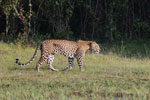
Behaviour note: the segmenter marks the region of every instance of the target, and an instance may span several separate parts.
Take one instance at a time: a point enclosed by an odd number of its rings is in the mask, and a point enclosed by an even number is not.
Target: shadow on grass
[[[76,74],[80,72],[78,69],[74,69],[76,68],[66,71],[64,71],[64,68],[56,68],[60,71],[53,71],[46,66],[42,66],[41,68],[40,66],[40,72],[48,72],[57,73],[58,72],[63,74],[68,73],[75,73]],[[30,66],[21,66],[23,67],[19,66],[14,66],[7,69],[12,72],[14,71],[18,71],[23,72],[23,71],[28,72],[37,72],[36,67],[34,66],[28,67]],[[55,66],[54,67],[55,69]]]
[[[35,66],[30,67],[28,66],[14,66],[10,68],[7,69],[10,71],[17,71],[15,70],[22,71],[37,71]],[[46,66],[41,66],[40,69],[40,71],[49,71],[47,70],[51,71],[53,70],[51,70]],[[61,71],[63,70],[58,70]],[[54,70],[54,72],[55,72],[55,71]]]
[[[17,66],[19,67],[14,66],[16,67],[12,67],[7,70],[13,71],[16,70],[24,70],[28,71],[31,70],[35,70],[35,68],[33,67],[23,67]]]

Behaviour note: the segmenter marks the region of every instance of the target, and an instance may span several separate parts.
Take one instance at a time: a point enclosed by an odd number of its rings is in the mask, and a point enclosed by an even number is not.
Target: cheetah
[[[76,59],[80,70],[82,73],[84,70],[83,65],[83,61],[82,61],[86,51],[89,50],[91,50],[95,52],[95,54],[99,54],[100,50],[100,49],[99,45],[95,42],[91,41],[87,41],[79,40],[75,42],[74,41],[62,40],[46,40],[42,42],[37,46],[32,58],[29,61],[25,63],[20,63],[18,58],[17,60],[16,58],[15,63],[21,66],[29,65],[34,59],[37,55],[37,51],[40,50],[41,52],[41,56],[37,64],[36,65],[36,69],[39,73],[40,69],[40,66],[45,62],[46,62],[50,70],[51,69],[53,71],[58,71],[58,69],[55,69],[52,65],[54,59],[54,55],[56,54],[60,54],[65,56],[69,58],[68,59],[69,66],[64,69],[64,71],[67,71],[72,69],[73,65],[74,58]]]

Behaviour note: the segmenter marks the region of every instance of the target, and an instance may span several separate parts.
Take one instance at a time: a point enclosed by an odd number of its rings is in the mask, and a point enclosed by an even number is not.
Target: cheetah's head
[[[94,51],[95,54],[99,54],[100,50],[100,49],[99,45],[95,42],[91,41],[93,42],[90,42],[90,50]]]

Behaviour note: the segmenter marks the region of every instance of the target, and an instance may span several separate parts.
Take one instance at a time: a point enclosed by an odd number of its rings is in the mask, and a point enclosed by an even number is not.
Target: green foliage
[[[147,37],[150,32],[150,24],[148,22],[143,22],[143,21],[141,21],[140,19],[136,19],[134,20],[133,27],[134,28],[134,32],[139,33],[139,34],[142,34],[143,37],[146,37],[149,38],[149,37]],[[142,32],[142,33],[141,33]]]
[[[111,43],[105,44],[103,44],[102,47],[102,51],[103,53],[107,53],[109,52],[111,54],[117,55],[123,57],[133,57],[140,58],[140,59],[144,57],[145,58],[150,57],[149,53],[150,54],[149,50],[150,52],[150,47],[149,45],[150,41],[138,40],[133,40],[131,41],[126,42],[124,41],[118,42],[114,42],[110,44]]]
[[[72,34],[73,36],[73,32],[64,30],[65,29],[61,29],[60,31],[55,33],[55,36],[59,39],[70,39],[68,38],[73,39]]]
[[[132,0],[134,1],[120,0],[103,1],[95,0],[41,0],[37,0],[31,1],[31,4],[29,4],[29,0],[3,0],[5,1],[0,0],[0,7],[1,11],[0,16],[1,17],[0,22],[0,36],[5,37],[6,36],[14,38],[14,41],[20,33],[25,35],[25,38],[33,38],[33,36],[37,37],[44,36],[48,32],[51,37],[49,38],[55,38],[68,39],[68,32],[69,34],[69,39],[78,39],[97,40],[102,41],[100,40],[107,41],[114,41],[138,39],[147,39],[150,37],[149,12],[149,8],[148,1],[140,1]],[[6,38],[1,38],[2,41]],[[4,41],[11,41],[8,39]],[[2,34],[5,33],[6,31],[6,34]],[[71,34],[71,38],[70,37]]]

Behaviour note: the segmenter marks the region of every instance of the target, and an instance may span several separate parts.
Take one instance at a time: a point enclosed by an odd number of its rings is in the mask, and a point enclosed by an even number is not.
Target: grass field
[[[36,59],[33,63],[28,66],[21,67],[14,64],[14,59],[19,57],[21,62],[25,62],[29,60],[32,56],[34,52],[35,48],[31,47],[27,47],[23,48],[19,45],[0,43],[0,100],[150,100],[150,59],[147,57],[142,58],[130,57],[125,57],[117,56],[111,53],[101,54],[97,56],[89,54],[85,54],[84,63],[85,72],[80,72],[75,60],[74,68],[70,71],[66,72],[61,71],[57,72],[54,72],[48,69],[47,65],[45,64],[41,67],[40,72],[36,72],[35,67],[36,63],[38,60],[39,56]],[[66,57],[60,55],[56,55],[54,61],[53,66],[60,70],[64,69],[68,65]],[[41,54],[38,52],[39,55]]]

